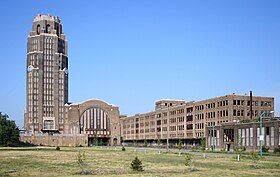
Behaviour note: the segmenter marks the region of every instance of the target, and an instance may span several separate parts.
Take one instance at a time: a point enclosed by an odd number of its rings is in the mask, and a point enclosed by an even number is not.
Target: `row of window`
[[[258,105],[262,106],[266,106],[271,107],[271,102],[269,101],[259,101],[261,102],[256,101],[252,101],[252,106],[260,106]],[[233,105],[244,105],[245,101],[246,100],[233,100]],[[249,101],[247,101],[247,106],[250,106],[251,102]]]

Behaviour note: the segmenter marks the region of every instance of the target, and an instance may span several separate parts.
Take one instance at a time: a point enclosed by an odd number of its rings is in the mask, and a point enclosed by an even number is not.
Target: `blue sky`
[[[26,52],[27,39],[35,15],[49,13],[55,16],[59,16],[63,24],[63,28],[69,43],[69,101],[78,102],[93,98],[98,98],[119,106],[122,114],[132,115],[154,110],[154,101],[162,98],[192,100],[196,101],[232,93],[245,94],[252,90],[254,95],[269,96],[275,96],[275,110],[276,116],[280,116],[280,84],[279,80],[280,58],[280,1],[260,1],[254,0],[236,1],[154,0],[99,0],[67,1],[59,0],[37,1],[19,1],[10,0],[8,1],[0,1],[1,28],[0,57],[1,66],[0,75],[1,80],[0,97],[0,111],[8,114],[21,127],[23,123],[23,115],[25,107],[25,86]]]

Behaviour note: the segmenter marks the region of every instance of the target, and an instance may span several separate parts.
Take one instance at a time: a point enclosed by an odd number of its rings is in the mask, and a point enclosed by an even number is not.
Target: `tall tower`
[[[24,128],[30,133],[38,133],[46,131],[59,131],[63,130],[63,112],[64,104],[68,102],[68,43],[62,29],[62,25],[59,18],[51,15],[37,15],[34,19],[31,32],[28,37],[27,48],[26,86],[26,110],[24,116]]]

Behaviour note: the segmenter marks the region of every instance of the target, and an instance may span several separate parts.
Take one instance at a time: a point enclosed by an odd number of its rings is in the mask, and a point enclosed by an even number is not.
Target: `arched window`
[[[40,30],[41,30],[39,23],[37,26],[37,34],[40,34]]]
[[[46,33],[50,33],[50,29],[51,29],[49,24],[47,24],[46,27]]]
[[[80,124],[81,132],[85,133],[86,132],[89,134],[107,134],[107,130],[108,132],[110,129],[110,125],[109,114],[104,110],[103,109],[94,107],[95,108],[90,108],[85,111],[80,118]]]

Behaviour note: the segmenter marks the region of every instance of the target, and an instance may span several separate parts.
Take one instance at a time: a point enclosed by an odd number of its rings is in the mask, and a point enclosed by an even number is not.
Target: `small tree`
[[[148,145],[148,143],[146,139],[144,141],[144,147],[147,147]]]
[[[189,167],[190,169],[190,171],[197,171],[197,170],[194,165],[194,162],[193,155],[192,155],[188,153],[186,153],[185,160],[185,166]]]
[[[84,174],[85,173],[84,169],[85,161],[85,152],[81,152],[79,151],[76,157],[77,163],[79,166],[81,170],[81,174]]]
[[[58,146],[56,146],[56,150],[58,150],[59,152],[60,148],[59,146]]]
[[[178,149],[181,150],[183,146],[182,140],[180,138],[178,144]]]
[[[157,146],[160,146],[161,142],[159,138],[157,140]]]
[[[95,146],[98,146],[99,142],[98,144],[98,139],[96,137],[95,142]]]
[[[204,136],[201,140],[201,149],[204,150],[206,149],[206,140]]]
[[[186,153],[185,160],[185,166],[191,166],[192,162],[192,155],[188,153]]]
[[[132,161],[131,165],[131,169],[134,171],[145,171],[143,169],[141,160],[139,160],[137,156],[136,156],[134,160]]]
[[[257,163],[260,159],[261,158],[257,155],[259,154],[253,151],[249,154],[251,154],[252,163],[252,167],[255,168],[257,168]]]
[[[122,145],[122,151],[126,151],[125,147]]]
[[[262,148],[262,152],[269,152],[269,147],[263,145]]]

